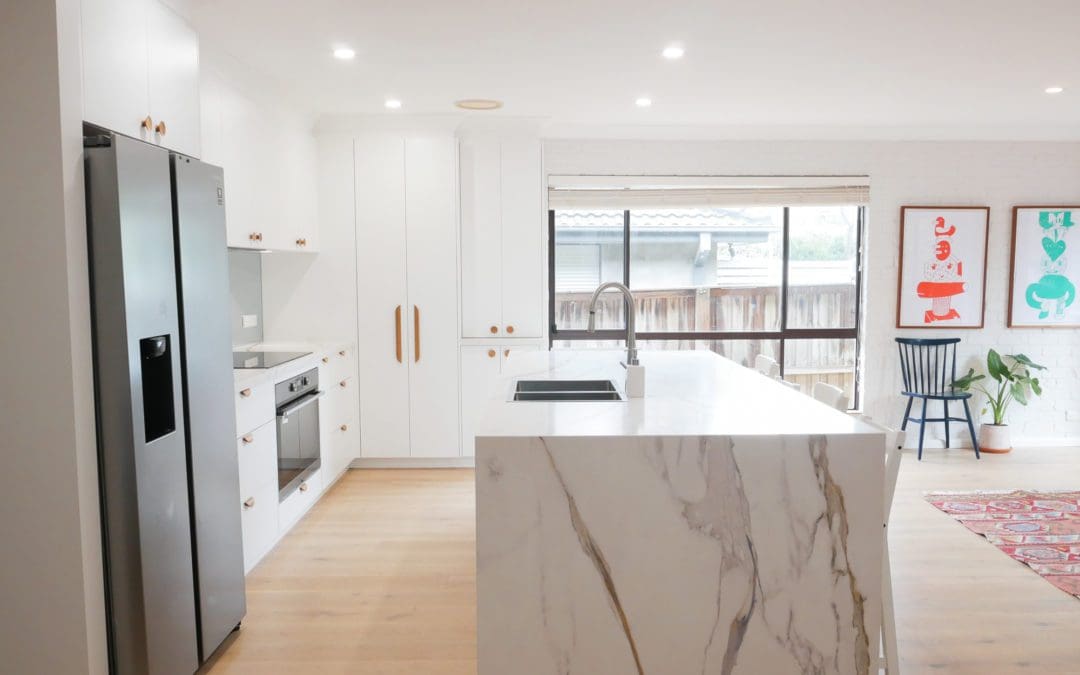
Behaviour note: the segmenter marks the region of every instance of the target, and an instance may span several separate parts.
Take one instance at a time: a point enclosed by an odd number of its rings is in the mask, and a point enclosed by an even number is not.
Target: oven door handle
[[[285,407],[278,408],[276,413],[279,418],[288,416],[302,408],[316,401],[325,395],[325,391],[318,391],[304,396]]]

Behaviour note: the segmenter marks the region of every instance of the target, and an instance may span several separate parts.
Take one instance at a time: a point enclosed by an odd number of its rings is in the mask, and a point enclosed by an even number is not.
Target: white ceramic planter
[[[981,452],[1002,454],[1010,452],[1012,450],[1010,429],[1008,425],[981,424],[979,432],[979,444]]]

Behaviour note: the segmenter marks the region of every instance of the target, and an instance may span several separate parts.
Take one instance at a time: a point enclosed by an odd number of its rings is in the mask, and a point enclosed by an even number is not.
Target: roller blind
[[[867,205],[869,200],[869,180],[867,176],[691,177],[653,176],[549,176],[549,209],[633,209],[723,207],[743,206],[852,205]]]

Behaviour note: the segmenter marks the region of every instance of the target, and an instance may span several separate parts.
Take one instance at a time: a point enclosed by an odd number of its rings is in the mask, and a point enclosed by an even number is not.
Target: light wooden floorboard
[[[348,472],[248,577],[248,614],[242,627],[205,671],[214,675],[339,674],[450,675],[475,673],[475,541],[474,496],[471,470],[365,470]],[[904,456],[890,530],[899,642],[904,674],[939,673],[1005,675],[1011,673],[1080,674],[1080,601],[1062,592],[925,502],[922,495],[926,490],[1031,489],[1076,489],[1080,483],[1080,449],[1021,450],[976,462],[969,450],[927,450],[920,464],[912,454]]]

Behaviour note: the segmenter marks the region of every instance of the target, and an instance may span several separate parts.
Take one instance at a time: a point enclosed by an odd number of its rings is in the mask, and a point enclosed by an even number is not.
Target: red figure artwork
[[[955,226],[948,225],[944,217],[936,217],[934,229],[934,260],[924,266],[923,280],[917,286],[916,290],[918,297],[931,299],[931,308],[925,311],[923,320],[925,324],[932,324],[938,321],[960,319],[960,314],[952,305],[952,297],[964,293],[963,270],[963,263],[952,255],[951,237],[957,232]]]

